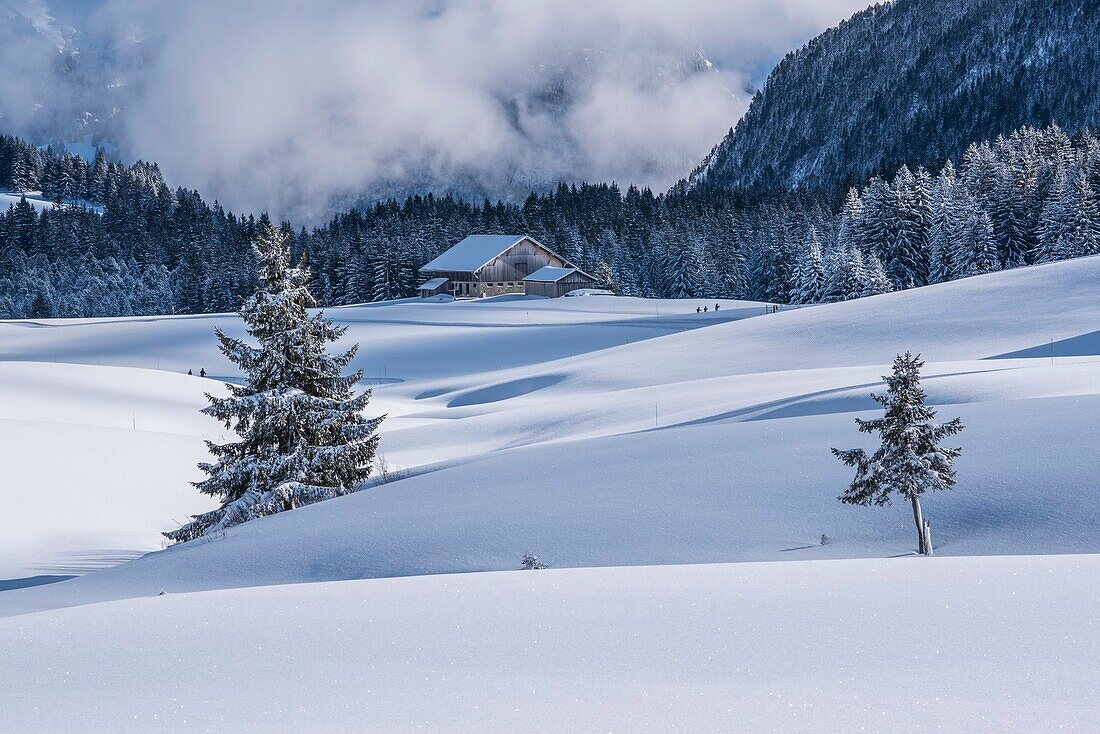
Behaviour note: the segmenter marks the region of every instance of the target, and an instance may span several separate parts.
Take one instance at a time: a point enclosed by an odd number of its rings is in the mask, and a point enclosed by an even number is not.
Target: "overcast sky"
[[[235,209],[269,209],[283,216],[323,218],[335,200],[415,189],[454,189],[503,195],[555,180],[613,180],[665,188],[690,170],[743,114],[753,88],[785,53],[864,6],[867,0],[393,0],[289,0],[152,2],[148,0],[103,0],[106,4],[98,20],[123,39],[144,38],[152,60],[141,68],[140,95],[126,103],[121,136],[129,154],[159,161],[171,181],[199,189]]]

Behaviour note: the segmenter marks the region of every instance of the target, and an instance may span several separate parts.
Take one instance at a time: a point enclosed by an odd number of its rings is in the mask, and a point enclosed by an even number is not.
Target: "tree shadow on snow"
[[[988,357],[988,359],[1040,358],[1061,357],[1100,356],[1100,330],[1065,339],[1049,342],[1015,351]]]
[[[35,576],[12,579],[0,579],[0,592],[49,584],[67,580],[76,577],[73,575],[37,575]]]

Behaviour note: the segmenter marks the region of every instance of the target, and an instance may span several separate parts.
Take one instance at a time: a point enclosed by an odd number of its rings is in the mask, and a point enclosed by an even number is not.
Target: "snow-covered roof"
[[[546,282],[556,282],[569,275],[578,272],[578,269],[573,267],[562,267],[544,266],[524,278],[523,281]]]
[[[525,238],[525,235],[470,235],[433,260],[420,268],[420,272],[475,272]]]
[[[434,278],[429,280],[420,286],[418,290],[434,290],[440,288],[448,282],[448,278]]]

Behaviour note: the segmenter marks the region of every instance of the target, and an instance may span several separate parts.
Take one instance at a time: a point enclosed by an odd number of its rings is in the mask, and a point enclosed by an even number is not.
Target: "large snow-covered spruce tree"
[[[209,476],[194,486],[221,501],[221,507],[198,516],[166,537],[183,542],[253,519],[349,493],[369,476],[378,438],[374,432],[384,417],[366,418],[363,413],[370,399],[370,390],[354,393],[361,371],[344,377],[343,370],[351,361],[359,345],[340,355],[328,355],[325,346],[341,337],[347,327],[336,326],[320,312],[310,315],[307,309],[315,304],[308,287],[308,268],[291,266],[287,237],[264,219],[254,249],[259,266],[260,286],[238,311],[257,346],[229,336],[217,328],[221,351],[247,375],[246,386],[228,385],[230,396],[222,398],[207,396],[212,404],[203,410],[237,432],[240,440],[224,444],[206,443],[217,461],[199,464]]]
[[[957,484],[953,463],[961,452],[961,448],[946,448],[939,445],[942,440],[963,430],[960,417],[938,425],[930,423],[937,413],[925,404],[925,394],[920,385],[920,371],[924,364],[920,357],[908,352],[895,358],[892,375],[882,376],[887,386],[887,394],[872,394],[873,399],[885,408],[884,417],[871,420],[855,419],[862,433],[880,433],[881,447],[869,457],[863,449],[840,450],[833,448],[832,452],[846,464],[856,468],[856,476],[849,488],[839,498],[841,502],[860,505],[890,505],[892,494],[897,493],[910,501],[918,534],[918,549],[921,554],[931,555],[930,526],[923,518],[919,497],[927,490],[946,490]]]

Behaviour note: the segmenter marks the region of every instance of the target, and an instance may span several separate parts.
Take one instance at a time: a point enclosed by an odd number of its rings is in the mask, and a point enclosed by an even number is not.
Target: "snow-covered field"
[[[1100,426],[1100,258],[1001,273],[842,304],[767,313],[764,304],[725,302],[717,313],[695,314],[697,303],[604,297],[370,304],[329,310],[362,348],[356,363],[374,384],[373,410],[387,413],[380,452],[403,477],[350,496],[239,526],[219,537],[116,563],[160,546],[159,532],[211,504],[191,487],[206,437],[221,438],[225,429],[196,412],[219,383],[182,374],[188,369],[236,380],[215,346],[213,325],[240,332],[232,316],[0,322],[0,416],[8,511],[0,517],[0,580],[90,572],[68,581],[0,592],[0,649],[16,651],[0,671],[0,689],[19,693],[4,718],[17,730],[93,729],[348,730],[439,729],[849,731],[1098,730],[1100,707],[1088,682],[1100,667],[1100,582],[1096,451]],[[828,448],[871,444],[854,430],[896,351],[923,352],[929,401],[965,423],[957,489],[926,498],[938,557],[918,559],[907,507],[851,508],[835,501],[850,476]],[[545,572],[510,572],[528,550],[553,566]]]
[[[1098,557],[1094,556],[1031,556],[585,569],[473,574],[266,587],[134,599],[10,618],[0,624],[5,699],[3,729],[13,731],[490,731],[999,732],[1096,731]]]
[[[187,483],[202,477],[193,462],[205,450],[202,437],[222,439],[226,430],[198,412],[205,404],[203,390],[222,391],[219,384],[184,375],[140,369],[37,362],[0,362],[0,445],[3,449],[5,513],[0,513],[0,584],[20,578],[75,574],[137,556],[159,547],[159,534],[168,518],[185,519],[195,505],[195,491]]]

